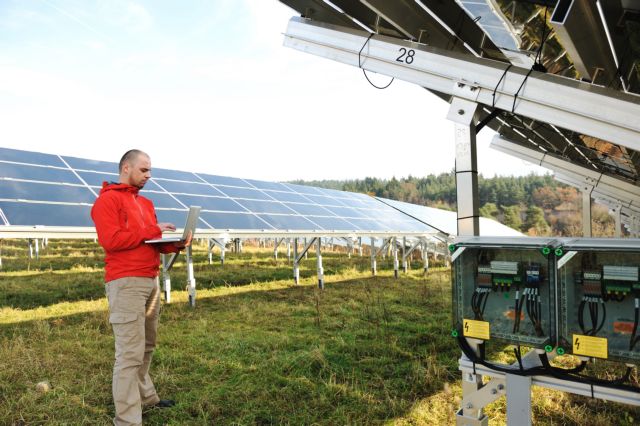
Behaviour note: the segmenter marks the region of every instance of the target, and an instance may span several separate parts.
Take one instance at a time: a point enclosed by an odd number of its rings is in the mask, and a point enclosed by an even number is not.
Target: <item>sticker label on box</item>
[[[606,359],[608,356],[608,342],[606,338],[595,337],[591,336],[579,335],[574,334],[572,339],[573,345],[573,354]]]
[[[463,322],[463,335],[466,337],[479,338],[477,339],[490,340],[490,326],[489,322],[483,321],[464,319]]]

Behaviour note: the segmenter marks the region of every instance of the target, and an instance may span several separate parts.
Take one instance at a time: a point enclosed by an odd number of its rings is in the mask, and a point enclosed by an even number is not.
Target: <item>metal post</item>
[[[479,236],[479,207],[477,161],[476,138],[475,117],[478,107],[477,103],[454,96],[447,117],[450,120],[454,122],[455,130],[455,144],[456,160],[455,164],[457,201],[457,230],[459,236]],[[482,407],[469,406],[463,406],[457,415],[457,425],[488,425],[488,418],[483,412]],[[462,385],[463,400],[483,387],[482,376],[474,374],[463,374]],[[454,93],[464,95],[472,95],[477,92],[477,88],[463,83],[454,83]],[[475,342],[476,349],[481,342]]]
[[[617,205],[614,210],[615,226],[614,237],[619,238],[621,237],[622,228],[621,215],[621,205]]]
[[[479,104],[460,98],[454,97],[447,118],[454,122],[455,130],[455,139],[456,161],[455,165],[456,175],[458,235],[479,235],[479,211],[478,182],[476,140],[476,132],[474,118]],[[460,83],[456,83],[456,92],[475,92],[477,88]]]
[[[188,246],[185,251],[187,266],[187,289],[189,297],[189,303],[191,307],[195,307],[196,297],[196,283],[194,275],[193,263],[192,258],[192,247]]]
[[[291,259],[291,239],[287,239],[287,259],[290,263]]]
[[[359,237],[358,240],[358,244],[359,256],[362,257],[363,255],[362,241],[362,237]]]
[[[35,241],[35,255],[36,259],[39,259],[39,239],[36,238]]]
[[[476,406],[470,403],[466,404],[463,403],[463,407],[457,412],[456,419],[457,426],[488,426],[488,418],[483,412],[483,406]],[[463,400],[468,398],[479,390],[484,386],[482,375],[473,373],[463,372],[462,376],[462,390]],[[476,339],[467,339],[473,350],[477,353],[479,352],[478,347],[483,342]]]
[[[33,257],[33,244],[31,239],[28,239],[29,258],[30,259],[34,258]]]
[[[243,251],[243,240],[239,238],[238,239],[238,253],[242,253]]]
[[[212,263],[212,252],[215,245],[212,240],[213,239],[208,239],[208,259],[210,266]]]
[[[428,243],[425,239],[425,241],[423,241],[422,249],[423,263],[423,273],[425,276],[428,272],[429,267],[428,252]]]
[[[308,250],[306,250],[304,256],[305,256],[305,260],[309,259],[308,258]],[[304,240],[304,244],[306,248],[307,244],[307,239],[305,236]]]
[[[294,237],[294,242],[293,247],[294,255],[293,253],[294,261],[293,268],[294,282],[297,286],[299,283],[299,273],[298,252],[298,239]]]
[[[320,289],[324,289],[324,273],[322,264],[321,245],[321,238],[317,238],[317,249],[316,247],[317,255],[317,264],[318,280],[318,284]]]
[[[274,240],[274,253],[273,255],[275,260],[279,259],[278,258],[278,252],[279,240],[280,239],[276,238]]]
[[[398,273],[399,268],[398,251],[397,242],[397,238],[393,236],[392,245],[392,249],[394,268],[394,277],[397,279],[399,276],[399,271]]]
[[[593,187],[584,186],[582,193],[582,217],[583,237],[592,237],[592,229],[591,206],[591,194]]]
[[[167,263],[166,254],[162,254],[161,256],[163,271],[162,275],[163,281],[163,291],[164,295],[165,303],[171,303],[171,281]]]
[[[531,426],[531,386],[532,380],[530,376],[523,376],[512,374],[505,374],[506,382],[507,416],[507,424],[512,425]]]
[[[402,240],[402,249],[403,267],[403,271],[406,275],[408,268],[408,263],[405,253],[406,255],[406,237],[403,237]]]
[[[371,267],[372,275],[375,276],[377,275],[376,252],[376,248],[375,246],[376,240],[375,238],[371,237]]]

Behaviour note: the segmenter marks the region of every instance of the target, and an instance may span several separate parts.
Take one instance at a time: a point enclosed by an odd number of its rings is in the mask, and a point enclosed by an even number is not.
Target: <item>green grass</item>
[[[145,413],[144,424],[250,424],[374,424],[423,425],[455,423],[454,413],[460,402],[459,348],[450,336],[450,281],[448,269],[433,269],[425,279],[419,265],[398,280],[393,278],[389,259],[379,261],[380,277],[370,277],[368,259],[333,253],[324,254],[326,290],[317,290],[313,256],[302,264],[302,285],[291,285],[291,266],[283,255],[275,262],[269,250],[253,250],[240,254],[229,253],[224,267],[208,264],[203,247],[196,246],[195,267],[198,289],[197,308],[189,308],[185,291],[174,291],[172,305],[163,305],[158,344],[151,373],[161,396],[175,398],[178,403],[174,409]],[[92,242],[52,242],[39,260],[27,261],[24,242],[4,241],[2,250],[3,268],[0,277],[0,424],[109,424],[114,411],[111,399],[111,371],[113,359],[113,339],[108,319],[102,281],[101,256]],[[600,402],[537,388],[533,393],[535,424],[633,424],[640,411],[623,405]],[[487,407],[493,424],[504,424],[504,399]],[[184,265],[177,264],[171,279],[175,290],[185,286]],[[44,380],[51,382],[52,390],[44,395],[37,392],[34,385]],[[498,350],[496,356],[508,357],[509,352]],[[85,257],[71,253],[95,254]]]

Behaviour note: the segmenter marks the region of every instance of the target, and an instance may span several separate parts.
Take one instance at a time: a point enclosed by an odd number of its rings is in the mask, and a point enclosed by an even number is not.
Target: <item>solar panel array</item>
[[[429,224],[436,229],[444,233],[451,235],[457,235],[457,213],[453,211],[448,211],[430,207],[377,197],[378,200],[394,208],[399,210],[416,219]],[[479,230],[481,236],[522,236],[523,234],[509,227],[489,218],[479,217]]]
[[[371,232],[436,232],[431,227],[402,213],[367,195],[307,186],[221,176],[175,170],[154,168],[152,174],[141,194],[154,202],[159,221],[182,224],[189,205],[202,206],[199,229],[231,230],[341,231],[362,233]],[[101,188],[104,181],[118,181],[117,163],[10,149],[0,147],[0,224],[10,225],[91,227],[90,209]]]

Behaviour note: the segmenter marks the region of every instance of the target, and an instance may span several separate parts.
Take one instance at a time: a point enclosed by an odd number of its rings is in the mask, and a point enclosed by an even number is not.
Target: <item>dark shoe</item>
[[[175,405],[175,401],[174,400],[170,400],[166,399],[168,400],[161,400],[155,404],[152,405],[147,408],[149,408],[153,409],[154,408],[170,408],[174,406]]]

